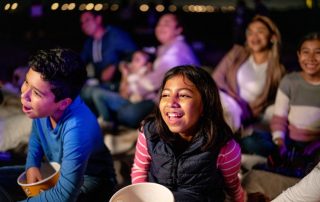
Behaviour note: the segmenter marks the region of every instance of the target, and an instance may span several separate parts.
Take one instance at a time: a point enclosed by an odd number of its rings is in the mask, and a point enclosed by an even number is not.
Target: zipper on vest
[[[173,182],[172,186],[173,190],[177,190],[177,162],[178,162],[174,157],[172,167],[172,173],[171,171],[172,175],[172,182]]]

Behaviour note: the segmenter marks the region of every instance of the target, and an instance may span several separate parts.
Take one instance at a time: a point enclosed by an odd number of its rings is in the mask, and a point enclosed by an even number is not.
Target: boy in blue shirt
[[[27,175],[27,183],[33,183],[42,179],[39,169],[44,158],[48,161],[54,161],[61,164],[60,176],[56,185],[52,188],[43,192],[36,196],[26,200],[29,201],[98,201],[107,201],[112,194],[116,181],[112,158],[109,151],[104,144],[102,135],[96,118],[84,103],[79,96],[80,91],[86,79],[86,70],[79,56],[71,50],[65,49],[52,49],[47,51],[40,51],[30,59],[29,68],[26,79],[21,88],[21,96],[22,110],[29,118],[33,119],[31,134],[29,142],[27,159],[25,168]]]

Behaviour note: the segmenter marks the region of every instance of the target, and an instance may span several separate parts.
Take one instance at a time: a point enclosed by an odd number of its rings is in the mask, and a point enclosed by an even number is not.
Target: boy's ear
[[[59,109],[63,111],[72,103],[72,99],[70,98],[66,98],[64,99],[59,101],[60,103]]]

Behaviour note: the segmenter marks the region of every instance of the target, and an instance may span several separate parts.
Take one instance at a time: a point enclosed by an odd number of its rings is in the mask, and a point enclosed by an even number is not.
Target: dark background
[[[16,11],[2,11],[5,3],[1,1],[0,22],[0,81],[4,82],[10,80],[14,68],[21,66],[26,65],[29,56],[39,49],[59,47],[71,48],[80,52],[85,38],[86,38],[81,31],[79,21],[80,11],[76,9],[72,11],[51,11],[48,3],[37,3],[43,5],[43,12],[41,16],[37,17],[31,17],[31,8],[35,3],[20,5]],[[178,6],[177,14],[182,18],[185,29],[184,33],[187,39],[193,47],[203,65],[213,68],[221,58],[231,47],[235,41],[235,27],[234,20],[236,16],[236,11],[224,12],[220,11],[212,13],[198,13],[184,12]],[[299,8],[299,9],[276,10],[268,9],[268,15],[278,26],[282,35],[283,44],[282,49],[282,61],[288,70],[293,70],[298,69],[296,54],[296,47],[299,40],[303,35],[311,31],[315,31],[320,30],[320,11],[317,9]],[[127,4],[120,4],[120,8],[116,11],[104,10],[103,14],[106,24],[112,24],[120,27],[130,33],[139,47],[152,46],[156,46],[157,42],[153,33],[153,28],[158,17],[161,13],[156,12],[152,10],[145,13],[140,12],[137,7],[139,3],[130,6],[129,8]],[[246,11],[250,19],[256,13],[252,8]]]

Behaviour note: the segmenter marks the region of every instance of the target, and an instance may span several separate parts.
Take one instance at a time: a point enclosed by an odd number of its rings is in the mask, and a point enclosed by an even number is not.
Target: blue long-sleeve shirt
[[[96,49],[93,48],[94,39],[91,37],[85,41],[83,49],[81,53],[82,60],[86,63],[93,63],[95,70],[95,77],[100,78],[102,70],[106,68],[109,65],[116,65],[123,59],[130,56],[137,48],[136,45],[128,33],[116,27],[112,26],[107,26],[106,31],[99,43],[101,47]]]
[[[100,129],[95,116],[91,112],[78,96],[71,105],[66,110],[54,129],[51,126],[49,118],[41,118],[33,120],[32,129],[29,143],[27,160],[26,165],[26,169],[35,166],[39,168],[44,155],[48,161],[54,161],[61,164],[60,176],[57,184],[53,188],[42,193],[35,197],[27,199],[30,201],[75,201],[79,194],[80,188],[83,183],[84,175],[96,176],[109,179],[115,177],[112,159],[109,150],[105,147]]]

